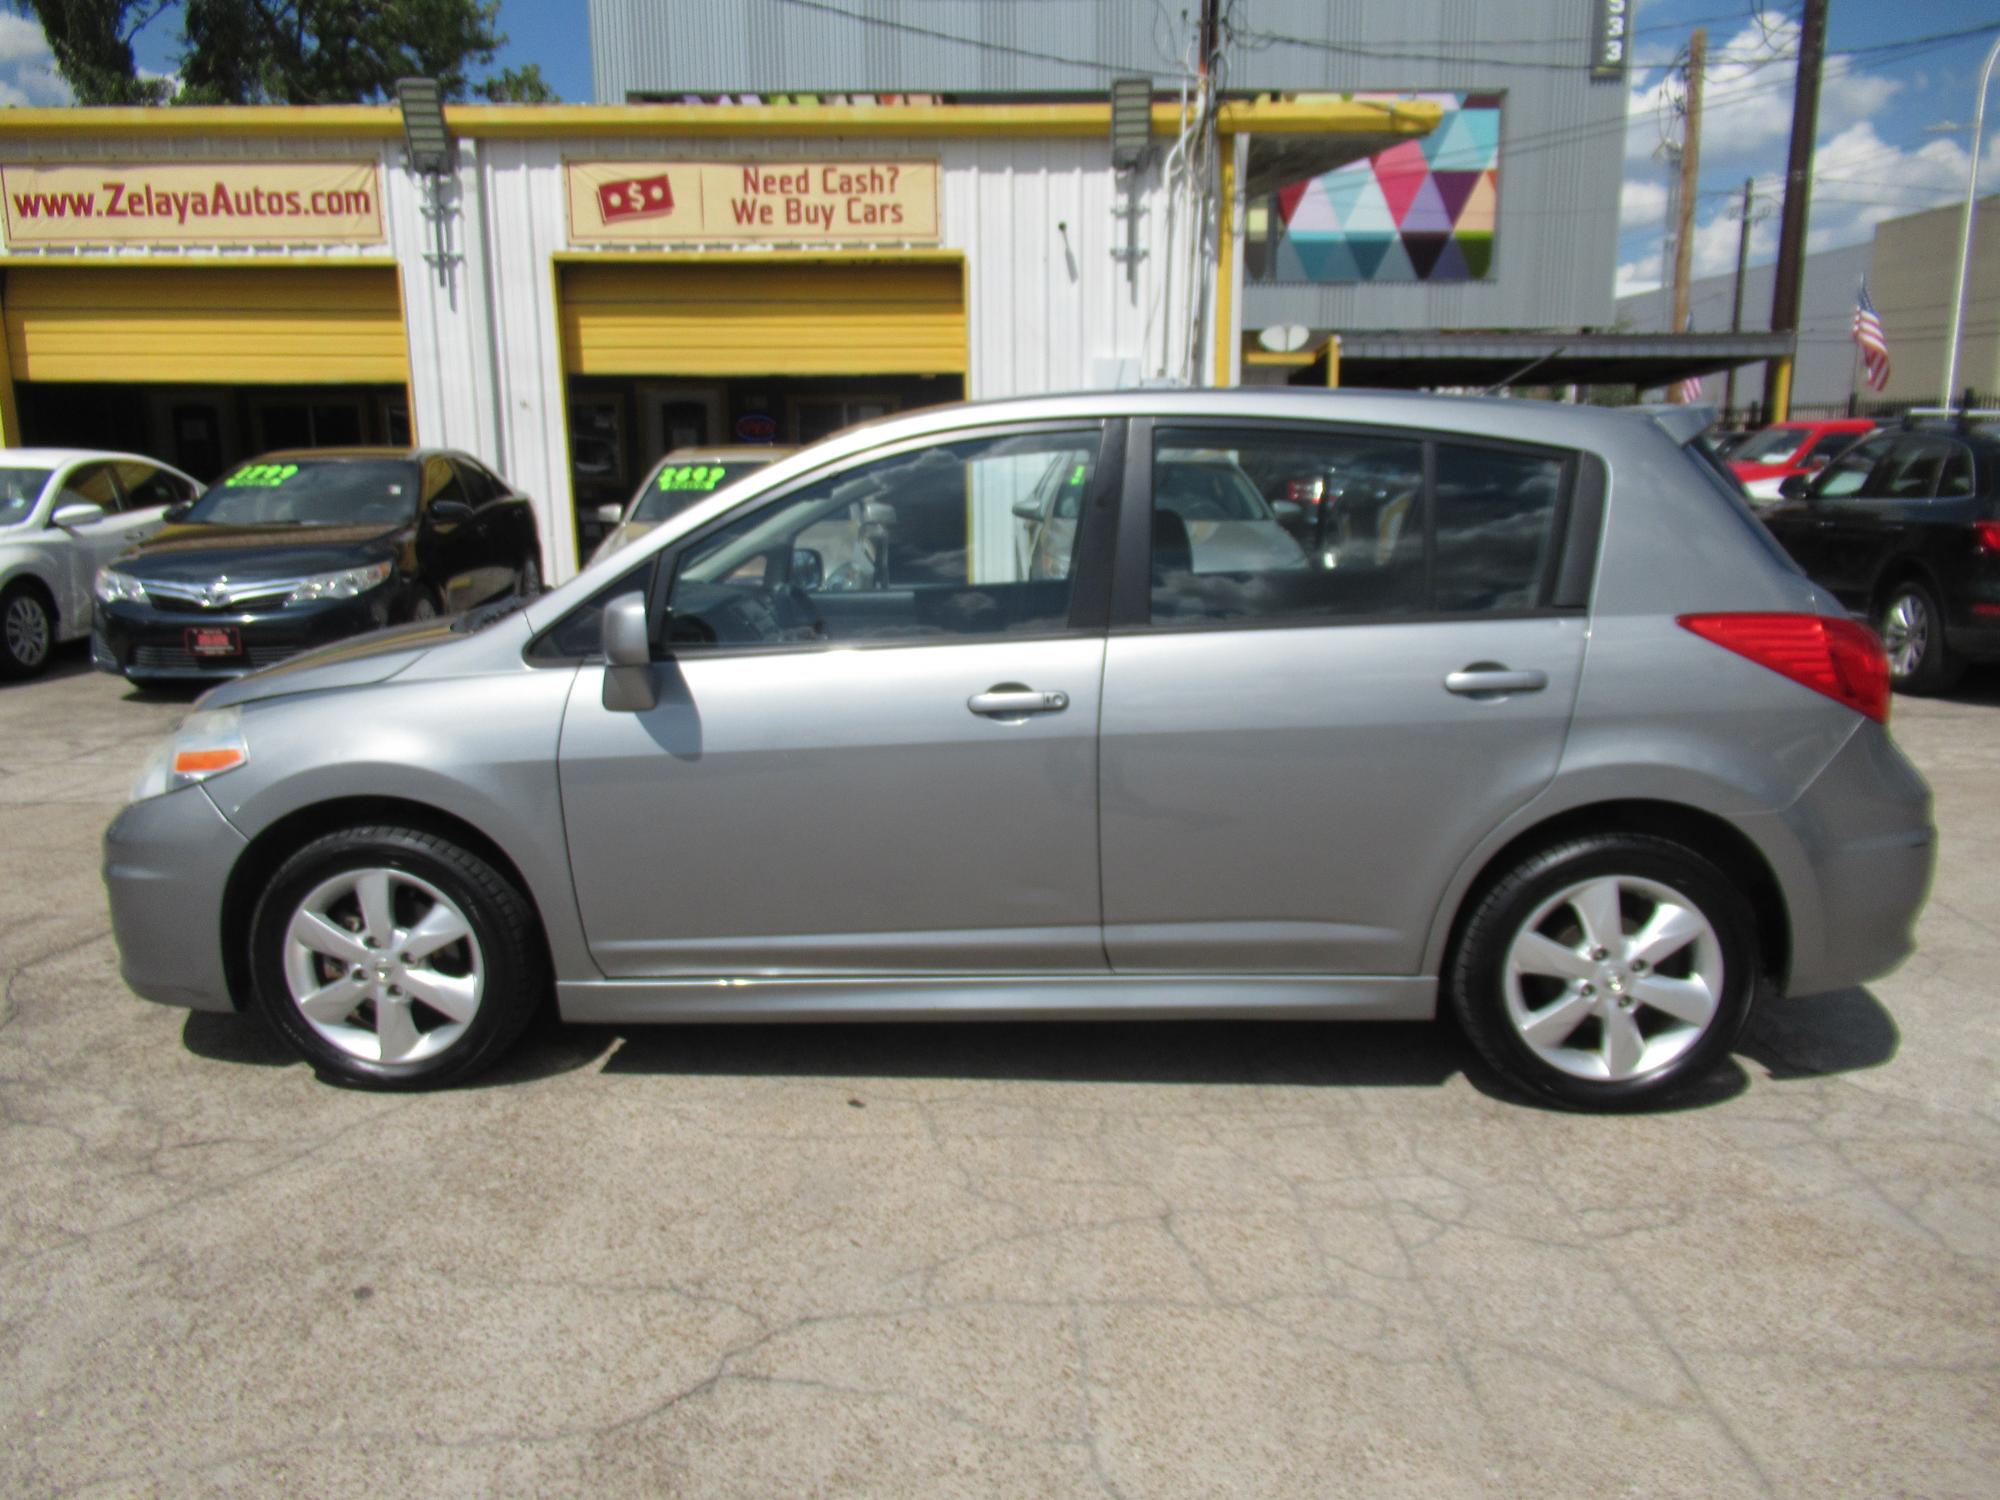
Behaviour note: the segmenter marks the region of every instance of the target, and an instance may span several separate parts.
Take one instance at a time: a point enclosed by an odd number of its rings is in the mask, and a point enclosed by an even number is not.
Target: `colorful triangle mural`
[[[1326,284],[1486,280],[1494,265],[1502,94],[1443,94],[1416,95],[1442,108],[1439,126],[1420,140],[1402,142],[1378,155],[1278,189],[1270,274],[1276,280]],[[1355,95],[1387,104],[1410,95]]]

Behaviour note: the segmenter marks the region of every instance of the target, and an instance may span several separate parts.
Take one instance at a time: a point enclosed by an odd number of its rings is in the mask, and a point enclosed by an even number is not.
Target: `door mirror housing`
[[[470,518],[474,513],[474,508],[468,503],[462,500],[450,499],[439,499],[432,502],[428,511],[428,518],[435,525],[449,524]]]
[[[1790,499],[1801,499],[1806,497],[1810,483],[1810,476],[1802,473],[1796,473],[1786,476],[1781,480],[1778,491],[1781,498]]]
[[[824,587],[825,577],[824,558],[817,549],[797,548],[792,553],[790,574],[792,584],[808,592],[816,591]]]
[[[192,509],[192,501],[178,503],[165,508],[162,518],[165,522],[172,523],[182,521]]]
[[[605,606],[601,620],[601,644],[606,663],[602,695],[603,707],[613,712],[641,712],[657,705],[658,695],[653,678],[645,593],[635,592],[617,597]]]
[[[620,505],[607,503],[597,507],[595,514],[596,521],[608,525],[616,525],[622,520],[624,507]]]
[[[79,501],[62,505],[55,510],[51,518],[51,524],[62,529],[69,530],[94,524],[103,520],[106,513],[102,506],[92,502]]]
[[[1303,505],[1297,501],[1287,499],[1272,502],[1273,515],[1280,525],[1288,529],[1294,529],[1302,526],[1305,513]]]
[[[1011,507],[1012,513],[1016,518],[1031,522],[1040,521],[1042,512],[1040,506],[1034,498],[1023,498],[1015,501]]]

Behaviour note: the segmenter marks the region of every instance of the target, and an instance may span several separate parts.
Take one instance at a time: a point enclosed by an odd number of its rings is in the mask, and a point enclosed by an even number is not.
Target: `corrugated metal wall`
[[[1594,0],[1237,0],[1232,13],[1242,33],[1224,84],[1242,89],[1505,92],[1495,277],[1469,283],[1329,286],[1252,283],[1245,288],[1244,326],[1292,323],[1349,329],[1554,328],[1609,325],[1612,318],[1626,91],[1618,82],[1591,82],[1587,69]],[[1120,73],[1151,73],[1163,88],[1176,81],[1183,6],[1124,0],[827,0],[824,7],[773,0],[740,0],[726,8],[660,4],[655,0],[591,0],[593,79],[599,100],[620,103],[630,92],[1092,91]]]

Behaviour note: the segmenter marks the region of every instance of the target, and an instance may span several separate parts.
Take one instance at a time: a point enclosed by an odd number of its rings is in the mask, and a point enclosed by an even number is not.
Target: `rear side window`
[[[1390,432],[1191,428],[1165,428],[1156,434],[1153,467],[1151,619],[1164,625],[1201,621],[1312,621],[1345,618],[1502,612],[1546,608],[1558,555],[1572,464],[1566,455],[1470,442],[1434,442]]]

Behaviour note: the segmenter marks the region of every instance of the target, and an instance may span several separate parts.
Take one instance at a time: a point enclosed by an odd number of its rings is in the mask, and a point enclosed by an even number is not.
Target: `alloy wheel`
[[[42,604],[31,593],[23,591],[17,594],[6,607],[4,623],[6,648],[14,663],[23,669],[32,670],[41,664],[50,651],[50,619]]]
[[[284,936],[283,969],[291,1000],[308,1024],[327,1042],[354,1058],[375,1063],[415,1063],[439,1054],[456,1042],[477,1015],[485,985],[483,957],[466,914],[434,884],[401,870],[370,866],[343,872],[316,885],[297,906]]]
[[[1566,886],[1536,908],[1518,930],[1507,950],[1503,976],[1506,1013],[1521,1041],[1545,1064],[1579,1079],[1622,1083],[1664,1070],[1699,1042],[1713,1021],[1724,992],[1722,944],[1712,923],[1693,900],[1659,881],[1616,875],[1594,877]]]
[[[1920,595],[1907,591],[1896,594],[1884,612],[1881,632],[1892,673],[1901,680],[1914,676],[1922,664],[1929,645],[1932,626],[1928,605]]]

